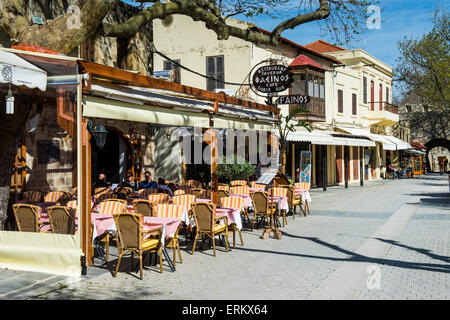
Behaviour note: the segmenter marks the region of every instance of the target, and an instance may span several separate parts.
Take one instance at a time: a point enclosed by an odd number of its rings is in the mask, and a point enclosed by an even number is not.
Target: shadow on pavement
[[[450,257],[438,255],[433,253],[429,250],[427,249],[417,248],[405,245],[393,240],[389,240],[380,238],[374,238],[380,241],[404,248],[414,251],[415,251],[428,256],[434,259],[443,261],[450,264]]]
[[[403,261],[379,258],[374,258],[354,253],[354,252],[344,249],[338,246],[324,241],[314,237],[308,237],[293,235],[283,231],[281,232],[284,236],[308,240],[342,253],[348,255],[348,258],[340,258],[332,257],[301,254],[268,250],[251,249],[240,247],[236,247],[236,250],[240,250],[258,252],[274,254],[287,255],[299,257],[346,262],[344,261],[374,263],[379,264],[403,268],[445,273],[450,273],[450,264],[433,264],[425,263],[407,262]]]

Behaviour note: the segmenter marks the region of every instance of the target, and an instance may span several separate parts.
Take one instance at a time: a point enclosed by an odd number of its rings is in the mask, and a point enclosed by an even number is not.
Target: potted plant
[[[230,183],[233,180],[246,180],[254,174],[256,169],[255,165],[254,165],[247,161],[235,155],[230,158],[225,156],[219,162],[216,168],[216,174],[220,180]]]

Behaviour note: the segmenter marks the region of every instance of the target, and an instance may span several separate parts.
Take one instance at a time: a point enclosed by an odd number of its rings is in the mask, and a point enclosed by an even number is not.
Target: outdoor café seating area
[[[183,262],[183,255],[188,254],[195,255],[199,250],[216,257],[218,245],[224,248],[220,251],[229,253],[236,246],[236,236],[240,236],[238,245],[245,246],[245,231],[250,232],[270,226],[271,220],[275,228],[283,227],[288,224],[288,215],[295,219],[295,213],[306,216],[309,212],[308,202],[310,201],[309,184],[299,183],[268,188],[266,185],[244,180],[236,180],[218,186],[219,201],[216,206],[212,201],[212,189],[203,187],[199,181],[188,180],[183,185],[159,179],[165,183],[153,189],[141,189],[137,191],[124,187],[111,187],[93,188],[91,199],[91,240],[92,256],[97,262],[96,267],[110,268],[115,265],[115,270],[110,270],[115,277],[119,269],[122,258],[127,252],[139,256],[140,276],[142,280],[146,253],[155,253],[159,258],[159,271],[164,272],[163,264],[172,271],[176,271],[176,265]],[[45,193],[38,191],[27,191],[23,193],[23,199],[16,202],[13,206],[18,232],[53,233],[75,235],[78,231],[78,215],[77,188],[73,188],[72,193],[59,191]],[[118,257],[111,258],[111,247],[116,247]]]

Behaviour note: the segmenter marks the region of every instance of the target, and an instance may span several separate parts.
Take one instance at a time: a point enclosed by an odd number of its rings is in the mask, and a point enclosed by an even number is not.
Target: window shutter
[[[367,104],[367,78],[365,77],[363,77],[363,103]]]
[[[338,112],[343,113],[343,92],[342,90],[338,90]]]
[[[352,114],[355,115],[357,114],[357,96],[356,94],[352,94]]]

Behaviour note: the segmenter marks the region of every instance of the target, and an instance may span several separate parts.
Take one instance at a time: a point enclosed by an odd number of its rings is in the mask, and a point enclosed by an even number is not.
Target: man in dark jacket
[[[145,178],[145,180],[141,181],[139,185],[139,189],[143,189],[147,188],[149,189],[153,189],[158,187],[158,184],[154,181],[152,181],[151,174],[149,171],[146,171],[144,176]]]
[[[132,173],[130,172],[128,172],[126,177],[126,181],[125,181],[119,186],[122,187],[126,187],[130,188],[134,191],[137,191],[139,188],[139,184],[135,181]]]

